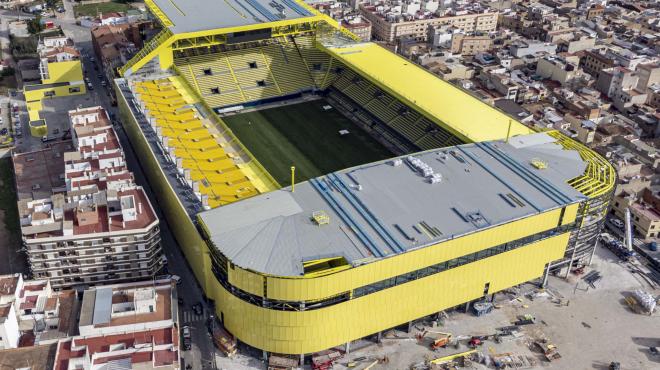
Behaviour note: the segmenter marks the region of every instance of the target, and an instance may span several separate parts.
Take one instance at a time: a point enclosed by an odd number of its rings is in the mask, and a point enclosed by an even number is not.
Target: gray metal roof
[[[96,289],[95,299],[92,323],[94,325],[102,324],[106,324],[110,322],[111,318],[112,302],[112,296],[113,292],[111,287],[101,287]]]
[[[200,213],[215,246],[236,265],[269,274],[284,276],[297,276],[303,274],[303,261],[342,256],[351,264],[356,265],[418,248],[570,204],[586,198],[565,182],[584,173],[586,165],[577,152],[563,149],[550,135],[541,133],[511,138],[507,144],[501,141],[463,145],[419,153],[412,155],[441,177],[441,182],[433,184],[417,170],[407,156],[400,157],[402,163],[397,165],[394,160],[381,161],[344,170],[296,185],[294,193],[287,188]],[[319,226],[312,220],[312,213],[323,210],[330,218],[330,224]],[[547,164],[547,168],[540,170],[530,163],[538,158]]]
[[[312,14],[293,0],[153,0],[160,9],[172,22],[174,26],[170,28],[174,33],[183,33],[264,23],[288,19],[293,19],[311,16]]]

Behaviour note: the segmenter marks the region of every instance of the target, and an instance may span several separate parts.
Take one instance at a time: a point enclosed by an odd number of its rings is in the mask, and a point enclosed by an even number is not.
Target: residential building
[[[105,110],[99,106],[69,111],[72,141],[57,142],[42,150],[14,155],[19,214],[23,241],[34,277],[48,278],[56,289],[80,284],[91,284],[151,277],[159,269],[160,255],[159,221],[143,189],[135,183],[133,175],[127,168],[123,151]]]
[[[509,50],[511,54],[515,57],[520,58],[527,56],[542,54],[556,54],[557,45],[549,43],[531,42],[519,40],[519,41],[514,42],[509,46]]]
[[[361,39],[359,40],[367,41],[371,40],[372,32],[372,27],[371,22],[364,17],[357,15],[358,16],[347,17],[342,20],[342,27],[348,30]]]
[[[91,29],[92,43],[95,54],[108,81],[112,81],[116,76],[118,68],[126,64],[142,45],[140,33],[140,25],[132,23],[121,23],[123,24],[103,25]],[[114,89],[110,89],[111,95],[114,99]]]
[[[645,92],[637,89],[639,77],[635,72],[623,67],[614,67],[602,70],[596,84],[597,89],[612,99],[614,106],[621,111],[623,111],[634,104],[643,104],[647,101],[647,96]]]
[[[110,12],[106,13],[102,13],[99,17],[100,23],[102,25],[113,25],[124,24],[128,22],[128,18],[127,18],[126,14],[119,12]]]
[[[54,291],[51,286],[49,280],[24,280],[21,274],[0,276],[1,291],[0,318],[0,348],[16,348],[20,346],[37,345],[55,343],[60,339],[68,336],[71,331],[75,313],[74,305],[75,299],[75,292],[70,290]]]
[[[615,62],[614,59],[608,57],[605,53],[598,50],[590,50],[585,52],[585,54],[581,62],[581,66],[585,72],[593,76],[595,80],[599,79],[601,71],[615,66]]]
[[[469,56],[475,55],[481,52],[485,52],[491,49],[494,41],[488,36],[482,35],[467,35],[463,33],[455,33],[452,35],[450,51],[453,53]]]
[[[498,12],[473,11],[465,9],[457,10],[450,10],[444,13],[437,12],[439,6],[438,1],[424,1],[425,9],[421,9],[421,1],[412,1],[401,6],[395,6],[387,0],[360,4],[361,14],[372,23],[372,31],[375,38],[382,41],[393,42],[405,35],[410,35],[418,41],[427,41],[428,27],[435,27],[443,25],[450,25],[467,32],[474,31],[491,32],[497,29]]]
[[[637,90],[644,92],[653,84],[660,84],[660,63],[655,63],[641,64],[637,66],[636,72],[638,77]]]
[[[660,199],[659,195],[646,188],[638,194],[625,192],[616,195],[613,201],[612,213],[621,219],[625,218],[626,209],[630,210],[633,230],[637,235],[646,240],[657,239],[660,234],[660,209],[658,206]]]
[[[578,63],[571,62],[564,58],[555,55],[551,55],[540,59],[537,64],[536,74],[544,79],[548,79],[559,82],[562,86],[569,85],[582,80],[583,74],[578,65]]]
[[[176,370],[180,368],[179,326],[176,289],[169,279],[143,282],[110,285],[84,290],[81,307],[79,329],[80,335],[59,341],[55,361],[55,370],[79,369],[83,370],[120,368]]]

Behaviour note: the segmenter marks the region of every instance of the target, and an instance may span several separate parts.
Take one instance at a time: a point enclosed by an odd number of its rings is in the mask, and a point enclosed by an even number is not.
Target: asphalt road
[[[161,230],[162,246],[169,263],[167,268],[171,274],[179,275],[182,279],[181,283],[178,287],[178,296],[183,299],[183,304],[179,306],[179,318],[181,326],[186,325],[191,326],[192,340],[192,350],[181,352],[183,364],[192,364],[192,369],[216,369],[215,360],[216,350],[211,340],[205,321],[212,312],[211,308],[204,305],[204,313],[201,317],[194,314],[192,308],[193,304],[199,302],[204,303],[203,294],[192,273],[166,221],[153,192],[143,172],[138,159],[121,125],[115,125],[116,130],[125,154],[128,167],[134,174],[137,183],[144,187],[161,222]],[[103,87],[97,75],[101,69],[98,72],[89,57],[83,57],[83,62],[86,75],[94,86],[94,90],[87,92],[90,98],[88,102],[89,106],[101,105],[110,113],[118,118],[118,112],[116,108],[111,106],[108,87]],[[55,24],[61,26],[65,34],[73,40],[83,55],[94,56],[89,28],[81,27],[68,17],[61,17],[53,20]],[[4,21],[16,17],[17,13],[13,11],[1,11],[0,16]],[[22,19],[27,16],[21,15]]]

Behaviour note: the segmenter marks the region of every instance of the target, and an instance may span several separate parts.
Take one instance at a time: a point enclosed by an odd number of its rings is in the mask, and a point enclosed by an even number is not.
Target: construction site
[[[627,257],[625,261],[598,246],[616,181],[615,169],[604,157],[557,131],[538,132],[376,44],[362,41],[305,3],[291,0],[211,1],[146,0],[147,6],[163,28],[123,69],[115,84],[123,125],[173,233],[204,294],[214,305],[213,339],[227,357],[218,360],[221,368],[403,369],[504,367],[529,368],[551,365],[560,368],[652,368],[657,362],[658,321],[654,311],[658,286],[644,264]]]
[[[636,263],[622,262],[608,250],[598,248],[590,271],[597,271],[604,277],[591,286],[582,278],[586,275],[550,276],[547,289],[541,289],[534,283],[524,284],[496,295],[491,311],[480,316],[471,308],[467,313],[463,307],[412,323],[410,327],[404,326],[386,332],[379,338],[373,337],[355,344],[349,354],[339,351],[336,359],[332,361],[332,369],[486,369],[501,368],[524,369],[610,369],[612,363],[619,363],[621,369],[655,369],[658,365],[658,355],[651,349],[658,345],[658,314],[636,311],[627,304],[625,299],[638,289],[658,293],[658,285],[650,284],[636,273],[630,273],[631,266],[643,268]],[[250,370],[267,368],[268,364],[246,354],[219,359],[218,366],[224,369]],[[554,347],[551,358],[538,346],[544,342]],[[527,316],[534,319],[532,323],[518,322]],[[432,349],[437,340],[447,344]]]

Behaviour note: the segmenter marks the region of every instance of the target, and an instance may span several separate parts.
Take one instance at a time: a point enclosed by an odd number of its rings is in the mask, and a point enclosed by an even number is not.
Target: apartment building
[[[33,280],[24,280],[22,274],[0,275],[0,349],[7,349],[33,345],[43,345],[55,343],[60,339],[67,337],[72,330],[75,312],[74,308],[75,292],[70,290],[54,291],[48,279]]]
[[[626,209],[630,210],[632,225],[634,232],[643,239],[650,240],[658,238],[660,234],[660,197],[657,193],[653,193],[650,189],[646,188],[638,194],[623,192],[614,197],[612,212],[618,217],[623,219],[625,216]]]
[[[554,55],[550,55],[543,58],[539,59],[536,70],[536,74],[544,79],[548,79],[559,82],[563,86],[569,85],[582,79],[583,73],[579,68],[577,63],[570,61],[567,59]]]
[[[453,53],[469,56],[475,55],[482,52],[485,52],[491,49],[493,45],[493,40],[489,36],[481,35],[467,35],[463,33],[456,33],[452,35],[450,51]]]
[[[408,36],[420,42],[427,42],[429,27],[452,26],[465,32],[472,32],[476,31],[487,32],[496,31],[499,13],[479,10],[465,9],[451,9],[445,12],[438,12],[438,2],[424,2],[426,7],[422,8],[419,1],[414,1],[406,6],[395,6],[388,1],[380,2],[369,2],[360,4],[361,14],[372,23],[372,33],[375,38],[382,41],[392,42],[404,36]],[[429,4],[436,4],[430,8]]]
[[[109,285],[89,289],[84,291],[80,310],[79,335],[59,341],[55,359],[55,370],[79,369],[83,370],[102,369],[152,369],[175,370],[180,368],[179,326],[176,289],[169,279],[144,282]]]
[[[49,278],[54,289],[76,285],[113,282],[151,277],[159,268],[161,257],[159,221],[143,189],[135,183],[134,176],[127,168],[123,151],[105,110],[101,107],[75,109],[69,112],[72,140],[52,143],[47,149],[13,155],[18,197],[18,205],[22,236],[32,272],[36,278]]]
[[[363,41],[370,41],[372,34],[372,27],[371,23],[365,18],[359,15],[355,16],[349,17],[342,19],[341,23],[342,27],[348,30],[358,37]]]
[[[599,50],[590,50],[585,52],[585,54],[581,61],[581,66],[585,72],[593,76],[595,80],[598,80],[600,76],[600,72],[605,69],[615,66],[615,61],[604,53]]]

